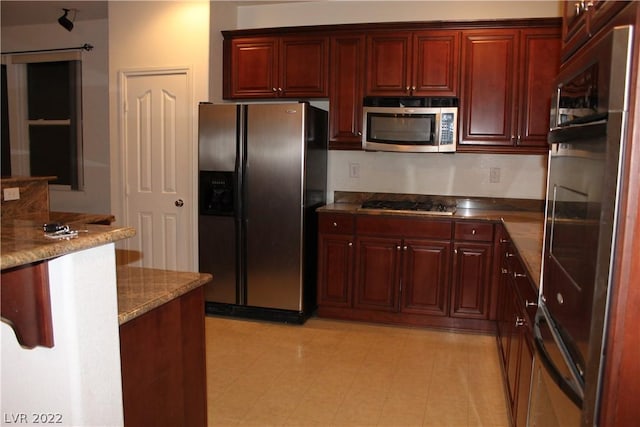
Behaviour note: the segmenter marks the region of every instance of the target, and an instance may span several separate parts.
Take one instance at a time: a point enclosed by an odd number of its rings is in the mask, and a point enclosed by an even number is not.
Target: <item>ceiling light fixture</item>
[[[72,10],[73,10],[74,14],[73,18],[75,21],[75,9],[67,9],[65,8],[63,9],[64,13],[58,20],[58,23],[68,31],[72,31],[74,24],[72,20],[68,18],[68,13]]]

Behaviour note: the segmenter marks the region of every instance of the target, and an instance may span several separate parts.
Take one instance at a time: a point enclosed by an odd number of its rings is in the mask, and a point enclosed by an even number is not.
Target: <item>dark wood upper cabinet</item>
[[[516,29],[471,30],[463,32],[462,61],[463,75],[460,104],[462,119],[459,146],[459,151],[526,152],[544,152],[548,150],[546,140],[549,124],[549,114],[553,80],[559,68],[560,28],[533,28],[524,30]]]
[[[520,81],[518,105],[518,119],[516,145],[522,147],[540,147],[546,151],[548,147],[547,136],[549,129],[549,114],[551,106],[551,97],[553,90],[553,83],[560,66],[560,51],[561,45],[559,39],[560,34],[559,29],[533,29],[521,31],[519,73]]]
[[[562,34],[562,60],[564,61],[606,25],[615,15],[632,2],[628,1],[596,0],[577,0],[564,2]]]
[[[225,65],[224,98],[246,98],[257,97],[270,98],[276,96],[279,83],[278,77],[278,53],[279,39],[271,37],[255,38],[229,40],[224,47],[230,51],[224,60],[229,63]]]
[[[329,123],[330,131],[329,148],[334,149],[361,149],[363,109],[364,82],[362,77],[365,73],[365,36],[361,34],[350,34],[341,36],[335,36],[331,38],[330,47],[331,54],[330,69],[330,80],[329,101],[331,106]]]
[[[547,152],[546,135],[548,130],[551,86],[559,67],[562,41],[562,29],[559,18],[488,21],[383,23],[331,25],[223,31],[223,99],[329,99],[329,149],[361,149],[363,126],[362,108],[364,96],[421,96],[456,97],[460,99],[458,152],[501,153],[543,154]],[[601,17],[608,17],[622,6],[607,4],[629,2],[595,2],[592,8],[595,23]]]
[[[460,68],[460,35],[459,31],[434,30],[432,31],[416,32],[413,37],[414,51],[413,74],[413,83],[416,89],[412,89],[414,95],[438,96],[458,96],[459,92]]]
[[[223,88],[224,98],[229,99],[258,98],[328,98],[328,74],[329,42],[326,36],[291,36],[289,37],[260,37],[225,40],[224,81]]]
[[[513,119],[515,111],[515,78],[519,31],[511,29],[503,30],[471,30],[463,33],[462,66],[464,73],[460,103],[462,119],[462,128],[460,134],[459,145],[501,145],[512,146],[514,141],[512,137]]]
[[[410,96],[411,53],[412,33],[408,32],[386,33],[371,35],[367,36],[367,56],[366,85],[365,94],[373,96]]]
[[[395,32],[375,33],[367,36],[367,83],[365,94],[373,96],[457,96],[459,73],[459,32],[455,31],[434,30],[417,32]]]

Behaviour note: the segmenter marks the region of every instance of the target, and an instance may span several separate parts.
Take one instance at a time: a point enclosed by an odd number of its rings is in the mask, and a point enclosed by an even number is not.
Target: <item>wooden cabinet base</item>
[[[486,320],[454,318],[442,316],[429,316],[399,312],[389,312],[373,310],[348,309],[329,307],[319,307],[316,314],[320,317],[347,320],[362,321],[367,322],[419,327],[430,327],[440,329],[471,332],[488,333],[494,334],[496,330],[495,321]]]
[[[207,418],[204,313],[204,289],[200,287],[188,293],[120,326],[121,357],[125,426],[167,426],[176,427],[207,426]]]

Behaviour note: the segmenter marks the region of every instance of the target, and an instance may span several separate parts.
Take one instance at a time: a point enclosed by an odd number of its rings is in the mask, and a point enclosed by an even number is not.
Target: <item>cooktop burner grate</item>
[[[455,211],[455,206],[449,206],[439,203],[434,203],[430,201],[424,201],[420,202],[410,201],[386,200],[367,200],[361,204],[361,209],[389,210],[402,211],[409,211],[424,212],[446,214],[453,214]]]

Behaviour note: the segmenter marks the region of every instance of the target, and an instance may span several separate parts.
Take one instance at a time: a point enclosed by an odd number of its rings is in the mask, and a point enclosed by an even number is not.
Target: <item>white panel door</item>
[[[144,267],[188,271],[192,269],[193,249],[192,222],[194,205],[192,172],[192,121],[189,76],[185,70],[169,71],[163,72],[135,73],[126,74],[123,80],[124,112],[125,201],[124,205],[126,225],[136,228],[136,236],[128,240],[128,251],[139,252],[140,259],[132,264]]]

